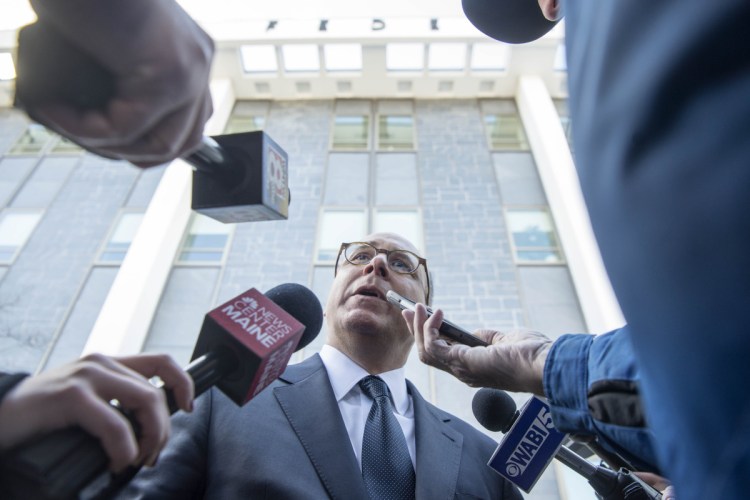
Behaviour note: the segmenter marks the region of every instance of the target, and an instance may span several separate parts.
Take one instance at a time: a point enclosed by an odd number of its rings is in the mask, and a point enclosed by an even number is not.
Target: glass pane
[[[366,149],[369,145],[369,116],[365,115],[359,115],[357,116],[336,116],[334,121],[333,140],[333,149]]]
[[[114,262],[118,262],[123,260],[136,233],[142,221],[144,213],[123,213],[120,217],[105,247],[99,257],[99,261]]]
[[[360,44],[331,44],[324,46],[325,66],[327,71],[362,71],[362,49]]]
[[[125,251],[103,251],[100,256],[98,260],[104,262],[121,262],[124,260],[126,253]]]
[[[379,154],[376,158],[376,204],[380,206],[387,205],[415,205],[419,204],[416,162],[415,154],[405,154]]]
[[[529,148],[522,122],[518,115],[508,115],[490,114],[485,116],[485,123],[487,127],[490,139],[490,144],[492,149],[514,150],[528,150]]]
[[[482,71],[501,71],[506,69],[510,53],[509,47],[507,45],[495,43],[476,43],[472,45],[471,64],[471,69]]]
[[[263,129],[265,118],[261,116],[231,116],[227,123],[224,132],[225,134],[229,134],[255,131]]]
[[[185,248],[198,249],[223,249],[226,244],[228,237],[227,235],[207,234],[192,234],[187,237],[185,244]]]
[[[563,261],[559,251],[539,251],[517,250],[516,254],[519,261],[540,262],[554,263]]]
[[[402,150],[414,148],[413,137],[413,117],[406,115],[382,115],[379,117],[378,130],[378,148],[388,150]]]
[[[0,260],[7,263],[11,261],[28,239],[41,218],[41,212],[37,213],[22,213],[6,212],[0,220]]]
[[[9,154],[39,154],[53,137],[53,134],[44,127],[38,124],[30,124],[27,129],[10,151]]]
[[[51,152],[55,154],[81,154],[84,150],[80,147],[66,138],[61,137],[57,143],[56,143]]]
[[[179,261],[184,262],[220,262],[223,256],[223,251],[215,252],[182,251],[180,255]]]
[[[283,45],[282,50],[284,61],[284,69],[287,71],[319,71],[320,67],[318,46],[311,44],[297,44],[293,45]]]
[[[342,242],[357,241],[365,236],[367,232],[366,212],[362,210],[356,211],[326,211],[322,214],[320,234],[317,258],[321,261],[335,261],[336,256]]]
[[[380,210],[375,213],[373,228],[373,232],[392,232],[400,235],[412,242],[420,252],[423,252],[422,245],[422,227],[419,215],[417,210],[393,211],[386,211]]]
[[[424,45],[419,43],[391,43],[386,46],[386,66],[388,71],[421,71],[424,67]]]
[[[553,262],[560,262],[562,258],[556,233],[549,213],[544,210],[509,210],[507,214],[508,227],[516,249],[516,255],[519,260]]]
[[[274,45],[248,45],[239,47],[244,71],[249,73],[260,72],[273,72],[277,71],[277,64],[276,51]]]
[[[217,263],[221,262],[229,240],[228,236],[232,229],[233,225],[221,223],[211,218],[199,214],[195,214],[186,237],[183,243],[180,254],[178,258],[178,262],[213,262]]]
[[[466,45],[461,43],[432,43],[429,48],[429,59],[428,66],[430,70],[449,70],[456,71],[464,69],[466,62]]]
[[[364,205],[368,204],[369,154],[357,153],[332,153],[329,157],[329,162],[326,174],[324,198],[324,205]]]

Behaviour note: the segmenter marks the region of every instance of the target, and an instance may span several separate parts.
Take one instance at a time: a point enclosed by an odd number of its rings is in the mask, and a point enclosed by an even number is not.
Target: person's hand
[[[39,375],[26,378],[9,392],[0,404],[0,451],[8,449],[32,437],[58,429],[76,425],[99,439],[110,460],[110,469],[118,471],[130,463],[152,465],[169,438],[170,420],[164,391],[150,383],[148,378],[158,376],[173,392],[179,408],[191,412],[194,390],[192,380],[170,356],[155,354],[142,354],[117,358],[100,355],[89,355],[77,361]],[[141,427],[141,436],[137,443],[129,421],[108,401],[117,400],[122,408],[132,412]]]
[[[662,500],[675,500],[676,498],[673,487],[668,479],[656,474],[648,472],[633,472],[637,477],[658,491],[662,494]]]
[[[427,364],[452,374],[471,387],[490,387],[515,392],[529,392],[543,396],[543,370],[548,351],[552,344],[551,340],[537,332],[518,330],[505,333],[489,330],[477,330],[475,335],[490,344],[488,347],[470,347],[460,344],[452,344],[440,337],[438,328],[443,319],[443,312],[438,308],[428,320],[424,304],[418,304],[415,313],[407,310],[401,312],[414,336],[420,360]]]
[[[115,94],[102,109],[81,110],[64,103],[49,103],[42,106],[26,103],[26,110],[31,117],[85,148],[101,155],[130,161],[140,166],[158,165],[189,153],[199,146],[205,123],[212,113],[212,104],[208,87],[210,67],[214,51],[213,41],[174,0],[119,0],[103,2],[99,0],[30,0],[42,26],[54,30],[68,42],[91,57],[115,78]]]

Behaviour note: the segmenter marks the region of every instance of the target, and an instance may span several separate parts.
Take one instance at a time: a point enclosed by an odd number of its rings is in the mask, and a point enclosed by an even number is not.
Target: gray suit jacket
[[[191,498],[226,499],[366,499],[367,495],[358,464],[322,361],[316,355],[299,364],[290,366],[280,378],[241,409],[218,391],[213,390],[196,400],[194,414],[180,414],[173,419],[173,434],[156,467],[142,470],[120,498],[186,499]],[[415,409],[417,499],[521,499],[519,492],[486,465],[495,447],[494,441],[469,425],[425,401],[411,383],[407,381]]]

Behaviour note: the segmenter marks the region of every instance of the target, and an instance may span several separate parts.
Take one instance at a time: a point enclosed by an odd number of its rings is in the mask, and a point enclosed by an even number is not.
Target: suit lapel
[[[462,453],[463,435],[456,431],[446,424],[451,419],[448,414],[439,412],[429,405],[410,382],[406,381],[413,400],[415,413],[416,449],[416,462],[417,466],[416,475],[416,500],[453,499],[455,495]]]
[[[319,357],[316,355],[297,365],[290,366],[280,378],[291,385],[275,387],[273,392],[294,431],[298,437],[327,491],[332,498],[345,499],[368,498],[362,479],[361,472],[323,364]]]

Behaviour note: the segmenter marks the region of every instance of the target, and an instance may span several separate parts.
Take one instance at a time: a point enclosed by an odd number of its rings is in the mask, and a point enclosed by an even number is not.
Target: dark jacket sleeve
[[[190,413],[181,412],[172,417],[172,430],[168,445],[162,451],[155,466],[142,469],[117,498],[122,500],[127,499],[170,499],[181,500],[203,498],[205,487],[208,450],[208,429],[210,424],[213,395],[213,389],[194,401],[194,410]]]
[[[599,336],[579,334],[564,335],[557,339],[550,350],[544,370],[544,389],[552,409],[553,422],[558,429],[566,433],[595,435],[604,447],[622,456],[640,470],[659,472],[654,451],[652,434],[645,421],[638,384],[640,373],[630,342],[628,326]]]

